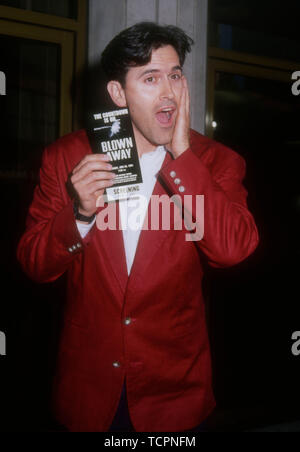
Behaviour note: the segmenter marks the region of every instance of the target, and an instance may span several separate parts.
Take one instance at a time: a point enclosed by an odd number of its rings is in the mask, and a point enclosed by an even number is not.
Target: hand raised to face
[[[173,154],[174,158],[178,157],[189,148],[190,144],[190,100],[187,81],[183,75],[182,78],[182,90],[178,109],[178,113],[176,118],[176,122],[173,135],[172,140],[167,147]]]

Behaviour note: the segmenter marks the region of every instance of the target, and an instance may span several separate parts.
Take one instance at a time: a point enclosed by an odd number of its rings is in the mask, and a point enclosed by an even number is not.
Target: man
[[[239,155],[223,146],[189,129],[189,97],[187,83],[182,71],[184,60],[192,42],[182,30],[172,26],[162,27],[152,23],[140,23],[122,32],[109,43],[102,56],[102,66],[108,77],[107,89],[117,107],[128,107],[131,115],[144,181],[143,192],[149,199],[148,214],[154,196],[178,196],[193,220],[197,217],[193,205],[185,204],[185,196],[204,195],[204,235],[196,240],[186,241],[186,230],[124,230],[111,228],[101,232],[95,223],[98,201],[106,188],[113,185],[112,168],[102,155],[92,154],[85,131],[76,132],[60,139],[45,151],[38,186],[28,215],[27,229],[18,247],[18,258],[29,276],[39,282],[53,281],[64,273],[68,272],[68,294],[54,386],[54,402],[57,419],[71,431],[103,431],[126,428],[122,422],[128,420],[136,431],[185,431],[199,426],[213,410],[215,403],[212,389],[210,353],[205,321],[205,312],[201,285],[204,259],[213,267],[225,267],[239,263],[253,252],[258,242],[257,228],[246,204],[247,193],[241,183],[245,174],[245,163]],[[78,204],[74,212],[74,200],[70,198],[66,186],[69,173]],[[124,203],[116,202],[119,224],[125,222]]]

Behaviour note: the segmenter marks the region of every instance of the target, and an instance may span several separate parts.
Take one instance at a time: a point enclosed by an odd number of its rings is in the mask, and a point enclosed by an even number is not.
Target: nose
[[[161,83],[161,87],[160,98],[163,99],[170,99],[170,100],[174,98],[174,93],[171,84],[170,80],[168,78],[164,78]]]

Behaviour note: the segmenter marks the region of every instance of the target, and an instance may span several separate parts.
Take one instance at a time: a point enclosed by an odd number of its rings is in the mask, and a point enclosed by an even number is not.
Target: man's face
[[[124,88],[122,88],[126,103],[131,115],[137,146],[141,152],[146,152],[151,151],[159,145],[165,145],[171,142],[179,106],[182,87],[182,69],[180,65],[178,54],[172,46],[168,45],[153,51],[151,61],[144,66],[130,68],[127,74]]]

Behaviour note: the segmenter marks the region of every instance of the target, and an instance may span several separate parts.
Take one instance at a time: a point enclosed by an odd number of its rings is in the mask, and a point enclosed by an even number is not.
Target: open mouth
[[[176,109],[174,108],[176,107],[162,107],[156,114],[156,118],[160,125],[164,127],[168,127],[172,125],[173,121],[174,114]]]

